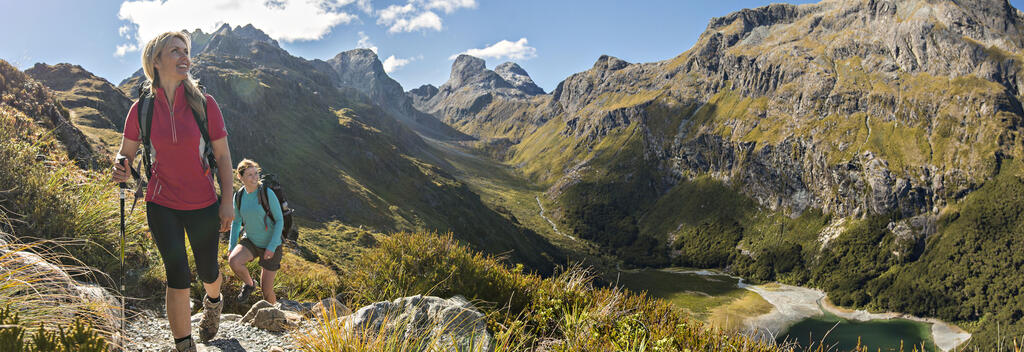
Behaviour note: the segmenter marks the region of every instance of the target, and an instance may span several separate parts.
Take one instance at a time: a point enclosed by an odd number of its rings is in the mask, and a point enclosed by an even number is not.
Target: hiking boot
[[[194,341],[191,337],[190,339],[180,342],[176,344],[172,347],[167,350],[167,352],[198,352],[197,346]]]
[[[243,284],[237,297],[237,301],[242,304],[246,303],[248,299],[251,294],[255,289],[255,280],[253,286]]]
[[[223,297],[216,303],[210,302],[208,297],[204,297],[203,302],[204,312],[199,324],[200,336],[200,341],[205,342],[214,338],[218,332],[220,323],[221,313],[224,303]]]

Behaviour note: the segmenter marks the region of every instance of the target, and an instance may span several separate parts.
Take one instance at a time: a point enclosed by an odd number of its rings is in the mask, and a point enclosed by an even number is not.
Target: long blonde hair
[[[174,38],[181,39],[185,44],[190,55],[191,53],[191,44],[190,37],[184,33],[180,32],[165,32],[148,42],[142,53],[142,63],[143,71],[152,90],[155,87],[159,87],[160,79],[158,72],[155,67],[156,62],[165,46]],[[189,72],[186,78],[183,82],[188,103],[194,111],[201,115],[200,118],[205,118],[206,113],[204,107],[205,96],[198,87],[198,80],[194,79]]]

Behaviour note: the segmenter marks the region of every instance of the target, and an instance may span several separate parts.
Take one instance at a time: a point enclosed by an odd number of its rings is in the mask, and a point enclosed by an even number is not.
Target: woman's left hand
[[[231,230],[232,222],[234,218],[234,213],[233,204],[226,202],[222,202],[220,205],[220,227],[219,232],[227,232]]]
[[[274,252],[269,250],[265,250],[264,257],[264,259],[268,260],[272,258],[274,254]]]

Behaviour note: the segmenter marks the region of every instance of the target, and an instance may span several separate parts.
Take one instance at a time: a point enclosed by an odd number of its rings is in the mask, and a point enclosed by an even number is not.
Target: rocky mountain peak
[[[513,62],[506,62],[497,66],[494,71],[503,77],[510,76],[524,76],[529,77],[528,73],[521,67],[517,64]]]
[[[342,52],[338,54],[333,58],[327,61],[332,67],[342,75],[346,72],[360,72],[377,76],[386,75],[382,63],[376,54],[371,50],[363,48],[359,48]]]
[[[414,107],[424,103],[432,98],[438,93],[439,89],[431,84],[424,84],[417,88],[411,90],[406,93],[406,96],[410,98]]]
[[[544,94],[544,91],[534,83],[532,79],[524,69],[515,63],[511,62],[505,62],[495,68],[495,72],[511,85],[529,95]]]
[[[371,50],[363,48],[359,48],[342,52],[325,62],[317,60],[324,67],[317,70],[326,72],[333,77],[333,85],[339,88],[343,87],[356,89],[366,95],[377,104],[394,115],[400,121],[416,131],[433,138],[465,138],[455,130],[443,124],[435,118],[415,109],[412,103],[417,100],[416,96],[407,96],[401,85],[386,73],[376,53]]]
[[[232,29],[230,25],[225,23],[218,30],[213,33],[213,37],[220,36],[230,36],[237,39],[253,42],[263,42],[272,45],[276,47],[280,47],[277,41],[273,39],[259,29],[250,24],[243,26],[238,26]],[[202,34],[202,30],[198,30],[197,34]]]
[[[625,61],[612,56],[606,55],[601,55],[598,59],[593,66],[593,69],[603,71],[616,71],[626,67],[630,64]]]
[[[278,42],[270,37],[261,30],[257,29],[252,24],[248,24],[242,27],[237,27],[234,32],[237,36],[255,41],[266,42],[275,46],[279,46]]]
[[[425,97],[428,99],[434,95],[438,92],[438,88],[430,84],[424,84],[417,88],[410,90],[410,93],[420,96]]]
[[[202,52],[194,51],[200,54],[207,54],[219,56],[232,56],[249,58],[265,64],[276,65],[281,65],[290,55],[279,46],[278,42],[250,24],[243,27],[236,27],[232,29],[229,24],[225,24],[212,34]],[[197,37],[205,39],[198,33],[192,33],[193,41],[197,41]]]
[[[455,87],[461,87],[470,81],[473,77],[486,72],[485,60],[469,55],[463,54],[458,56],[453,64],[448,85]]]

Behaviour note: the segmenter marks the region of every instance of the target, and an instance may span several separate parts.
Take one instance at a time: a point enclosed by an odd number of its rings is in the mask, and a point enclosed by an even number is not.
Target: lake
[[[907,351],[912,350],[912,346],[919,346],[923,343],[926,351],[937,351],[936,347],[931,340],[930,324],[922,323],[904,319],[874,320],[864,322],[848,320],[826,312],[823,316],[805,319],[795,324],[778,340],[782,341],[786,339],[797,341],[800,345],[806,347],[811,346],[816,347],[820,344],[840,350],[852,350],[858,346],[858,338],[862,347],[866,345],[870,351]]]
[[[846,319],[823,309],[817,300],[822,296],[819,291],[775,284],[752,286],[743,285],[740,279],[711,271],[672,268],[623,271],[616,277],[619,285],[633,291],[646,292],[651,296],[667,300],[689,311],[698,318],[723,328],[740,331],[763,330],[773,331],[779,341],[795,341],[806,347],[813,341],[814,347],[822,342],[822,336],[828,335],[824,340],[826,346],[844,350],[851,350],[857,346],[858,336],[872,350],[899,350],[901,340],[906,351],[913,345],[925,344],[927,351],[937,351],[931,337],[931,324],[903,319],[859,321]]]

